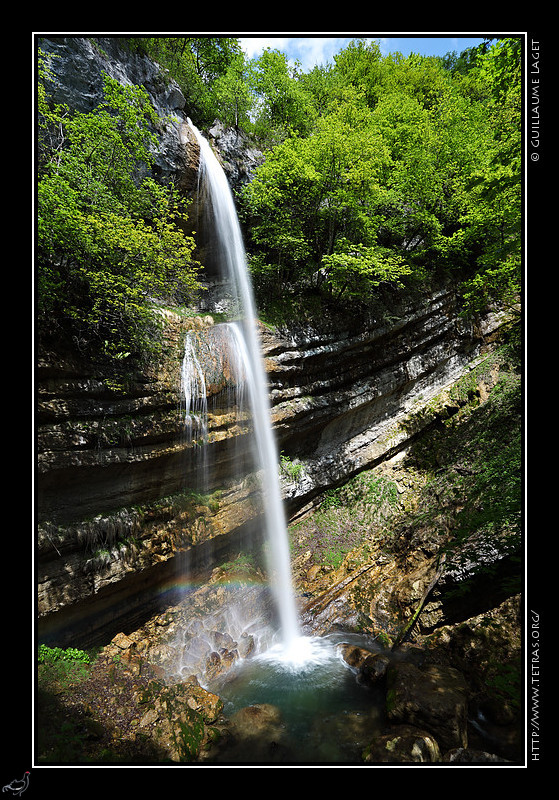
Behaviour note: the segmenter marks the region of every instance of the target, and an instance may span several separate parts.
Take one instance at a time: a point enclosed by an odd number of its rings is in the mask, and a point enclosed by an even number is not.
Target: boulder
[[[435,735],[443,751],[459,747],[467,748],[467,689],[465,679],[459,671],[453,668],[435,664],[430,664],[421,669],[411,663],[403,662],[391,666],[388,671],[387,718],[393,724],[405,724],[428,730]]]
[[[225,761],[230,760],[240,764],[243,759],[249,763],[276,763],[289,759],[289,750],[286,738],[286,730],[280,710],[273,704],[256,704],[242,708],[233,715],[230,720],[229,732],[230,738],[223,752]]]
[[[340,653],[344,661],[351,667],[355,669],[359,669],[367,657],[371,655],[370,651],[351,644],[346,644],[344,643],[339,646]]]
[[[233,729],[244,737],[249,738],[258,738],[272,734],[276,736],[280,736],[283,730],[282,718],[280,710],[276,706],[269,704],[256,704],[242,708],[232,716],[231,721]]]
[[[226,650],[223,654],[216,651],[212,651],[206,660],[204,672],[205,679],[211,682],[216,679],[225,672],[232,664],[237,654],[230,653]]]
[[[388,669],[391,663],[389,657],[380,653],[375,654],[371,654],[365,658],[358,671],[357,678],[358,683],[366,686],[375,684],[384,679],[387,674]]]
[[[151,697],[145,701],[147,706],[139,723],[139,727],[143,735],[152,739],[154,743],[171,761],[184,763],[199,760],[202,752],[210,746],[214,738],[212,730],[223,708],[223,701],[216,695],[207,691],[192,681],[168,687],[152,688]]]
[[[473,764],[496,763],[513,763],[496,755],[482,751],[458,748],[445,754],[442,761],[446,763],[464,763]]]
[[[250,635],[243,631],[240,638],[237,649],[240,657],[244,659],[249,657],[254,651],[255,647],[254,637]]]
[[[410,725],[395,726],[393,730],[373,740],[363,753],[363,760],[365,764],[388,763],[435,763],[443,761],[438,743],[430,733]]]

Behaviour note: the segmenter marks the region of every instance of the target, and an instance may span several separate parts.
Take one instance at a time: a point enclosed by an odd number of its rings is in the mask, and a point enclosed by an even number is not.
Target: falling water
[[[206,449],[208,429],[208,417],[207,396],[205,375],[198,358],[193,336],[187,335],[186,339],[181,373],[182,393],[184,407],[183,411],[187,436],[191,444],[199,451],[200,457],[198,463],[202,486],[207,486],[207,460]]]
[[[231,325],[238,351],[241,355],[246,375],[246,386],[252,410],[256,457],[264,496],[264,514],[270,551],[269,570],[280,622],[283,652],[287,656],[298,651],[299,643],[305,640],[301,638],[292,586],[290,561],[286,525],[280,490],[278,471],[279,460],[271,425],[269,401],[255,320],[255,307],[241,231],[232,195],[225,174],[207,141],[189,120],[189,124],[200,146],[200,166],[199,179],[207,191],[213,217],[212,231],[217,240],[218,256],[224,277],[229,283],[242,320]]]

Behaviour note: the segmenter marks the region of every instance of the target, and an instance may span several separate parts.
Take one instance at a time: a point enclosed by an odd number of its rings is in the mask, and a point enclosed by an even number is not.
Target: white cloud
[[[332,59],[333,55],[345,46],[350,40],[346,38],[326,37],[247,37],[239,39],[240,44],[249,58],[257,57],[266,47],[279,50],[285,53],[291,63],[298,60],[305,71],[311,69],[316,65],[325,64]]]
[[[304,69],[311,69],[316,65],[325,64],[332,60],[333,55],[341,49],[349,41],[345,39],[322,37],[300,38],[294,38],[290,40],[288,51],[291,56],[299,61]]]
[[[466,48],[480,43],[482,38],[443,37],[438,34],[427,36],[421,34],[401,34],[394,39],[376,35],[366,36],[360,33],[352,33],[347,38],[339,37],[307,37],[303,36],[287,37],[255,37],[239,38],[242,47],[249,58],[257,57],[265,47],[279,50],[285,53],[290,62],[299,61],[304,70],[311,70],[314,66],[333,62],[333,57],[349,44],[352,39],[363,38],[368,42],[377,41],[382,56],[386,56],[391,52],[397,51],[405,55],[411,51],[431,55],[442,55],[453,50],[460,52]]]
[[[257,56],[267,47],[284,51],[289,38],[285,37],[250,37],[244,38],[240,37],[239,40],[242,48],[249,58],[252,58]]]
[[[381,37],[377,39],[379,46],[380,51],[382,56],[388,55],[389,51],[389,39],[385,37]]]

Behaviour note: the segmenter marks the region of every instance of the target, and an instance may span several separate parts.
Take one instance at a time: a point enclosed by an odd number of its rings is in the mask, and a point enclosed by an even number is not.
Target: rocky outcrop
[[[219,156],[230,185],[233,191],[251,181],[257,168],[264,160],[263,153],[252,145],[243,133],[232,128],[227,128],[216,120],[208,132],[210,140]]]
[[[431,734],[415,727],[402,725],[396,727],[390,732],[375,739],[364,751],[364,764],[400,763],[436,763],[442,760],[440,749],[437,742]]]
[[[124,85],[132,84],[143,87],[159,118],[155,131],[157,144],[152,153],[154,158],[153,175],[164,184],[173,183],[184,195],[191,196],[197,186],[198,168],[197,148],[188,125],[189,111],[183,94],[179,87],[159,66],[146,56],[130,49],[121,37],[107,37],[41,36],[38,42],[39,49],[47,55],[52,80],[48,85],[53,101],[82,112],[91,112],[103,99],[103,83],[105,74]],[[263,161],[263,155],[242,134],[215,121],[208,134],[220,155],[222,166],[233,188],[238,188],[250,180],[256,167]],[[185,147],[188,141],[193,147]]]
[[[463,677],[456,669],[435,664],[429,664],[422,668],[410,663],[400,663],[391,668],[388,673],[388,693],[387,710],[389,723],[398,724],[408,724],[418,728],[436,731],[438,743],[443,751],[461,747],[467,747],[467,686]]]
[[[103,99],[105,74],[125,85],[133,84],[144,88],[159,117],[159,122],[156,131],[157,145],[153,152],[154,162],[153,173],[156,178],[164,183],[172,183],[188,195],[195,188],[197,177],[197,159],[192,159],[192,153],[184,145],[187,137],[185,99],[177,84],[169,79],[155,63],[143,55],[130,51],[119,37],[92,38],[88,37],[39,37],[38,48],[48,56],[48,64],[52,77],[48,88],[54,102],[82,112],[91,112]]]
[[[453,649],[410,644],[396,651],[379,649],[369,650],[364,646],[348,644],[339,647],[341,656],[355,674],[358,683],[368,688],[384,687],[383,726],[364,749],[362,755],[364,764],[385,763],[476,763],[511,762],[521,757],[521,726],[512,713],[505,715],[506,704],[501,697],[492,704],[501,711],[494,718],[484,705],[485,717],[476,713],[476,697],[481,683],[490,683],[487,665],[478,672],[464,661],[454,657]],[[494,662],[510,657],[511,642],[517,649],[516,657],[521,652],[519,637],[508,630],[495,641],[495,648],[484,648],[483,637],[478,641],[481,659],[489,655]],[[499,618],[507,630],[510,608],[504,606],[493,611],[491,616]],[[447,641],[461,634],[458,629],[445,631]],[[512,600],[505,605],[514,605],[516,601]]]
[[[58,614],[58,625],[78,614],[82,630],[88,630],[83,618],[99,615],[99,626],[117,600],[122,613],[131,613],[136,597],[145,597],[176,580],[176,556],[187,551],[193,575],[231,556],[242,537],[257,530],[260,511],[250,475],[247,435],[251,420],[238,415],[236,389],[221,348],[228,342],[211,317],[183,318],[166,313],[162,362],[135,377],[103,374],[75,360],[42,353],[37,372],[38,422],[39,614],[44,622]],[[288,514],[294,517],[324,491],[391,456],[444,412],[431,399],[455,379],[488,344],[502,320],[496,316],[474,331],[456,323],[454,294],[445,288],[412,308],[401,304],[397,321],[378,323],[363,319],[360,326],[276,333],[261,326],[262,345],[270,383],[273,423],[286,464],[299,465],[298,471],[283,469],[281,476]],[[181,369],[187,332],[201,342],[206,354],[208,417],[204,457],[211,466],[209,484],[201,485],[200,448],[187,437],[181,390]],[[247,461],[244,474],[231,468]]]
[[[227,328],[209,315],[184,318],[162,310],[164,337],[161,362],[129,373],[83,362],[77,355],[41,352],[37,369],[37,556],[39,639],[88,645],[113,638],[104,655],[137,677],[146,657],[155,673],[160,663],[167,686],[153,680],[141,693],[135,685],[130,706],[131,743],[147,736],[159,759],[181,762],[203,760],[215,737],[225,735],[228,754],[248,748],[257,760],[282,761],[288,755],[284,726],[276,708],[265,704],[243,709],[222,728],[220,698],[200,687],[193,673],[216,679],[258,649],[257,633],[231,626],[234,604],[217,565],[259,544],[260,509],[249,448],[250,419],[228,348]],[[462,319],[453,285],[438,285],[420,294],[393,294],[365,317],[347,312],[314,326],[259,330],[269,383],[273,424],[282,458],[278,468],[289,518],[302,520],[325,493],[365,470],[384,465],[398,475],[397,461],[423,433],[456,413],[460,405],[450,388],[490,350],[507,316],[492,313],[469,324]],[[464,578],[475,577],[479,566],[506,567],[507,550],[495,538],[488,552],[477,539],[465,541],[455,564],[451,558],[433,596],[423,608],[416,638],[425,647],[418,657],[403,646],[397,654],[348,648],[345,656],[363,690],[386,686],[386,728],[364,749],[363,763],[482,763],[502,760],[471,738],[475,713],[487,724],[516,727],[514,700],[497,702],[484,685],[502,678],[494,662],[513,668],[520,651],[520,598],[491,596],[491,604],[466,609],[451,597]],[[372,547],[365,562],[351,555],[337,574],[314,565],[299,597],[304,625],[315,634],[358,629],[378,643],[391,644],[438,575],[439,553],[446,531],[428,527],[407,532],[402,545]],[[179,88],[163,80],[154,65],[138,55],[120,59],[118,39],[95,40],[60,37],[41,43],[55,58],[55,100],[89,111],[100,99],[102,73],[145,86],[161,117],[154,171],[163,182],[173,181],[188,196],[196,185],[197,157]],[[185,409],[181,371],[187,338],[195,343],[205,377],[205,419],[195,438]],[[255,150],[239,159],[239,137],[215,124],[210,132],[233,186],[248,180],[261,155]],[[260,620],[272,613],[257,568],[248,578],[241,607]],[[172,605],[174,585],[184,577],[204,584],[186,603]],[[474,389],[481,394],[491,389],[492,375]]]
[[[214,486],[223,489],[220,503],[201,485],[196,443],[187,436],[182,396],[181,369],[187,331],[214,323],[200,318],[186,320],[167,314],[162,360],[146,371],[128,375],[103,372],[101,367],[51,353],[41,353],[37,369],[37,425],[38,611],[43,634],[57,636],[63,629],[78,624],[84,637],[113,620],[116,631],[129,614],[131,622],[138,604],[149,607],[153,596],[178,580],[177,556],[189,551],[189,573],[208,572],[238,548],[234,537],[242,535],[255,513],[250,491],[240,492],[223,477],[233,456],[229,449],[237,429],[220,421],[215,427],[212,448]],[[208,387],[211,398],[228,393],[217,377]]]
[[[302,506],[318,492],[341,483],[360,470],[370,467],[402,449],[416,434],[436,420],[439,409],[432,407],[431,400],[467,370],[476,357],[487,348],[506,319],[505,315],[490,314],[475,325],[460,320],[457,294],[452,286],[440,286],[418,296],[394,297],[373,316],[361,318],[328,327],[285,332],[279,339],[265,330],[261,334],[269,371],[274,425],[281,450],[302,464],[295,481],[285,480],[285,493],[292,510]]]
[[[143,657],[140,644],[136,638],[120,633],[104,647],[95,660],[95,666],[75,684],[73,693],[62,690],[57,693],[55,732],[48,745],[42,744],[40,758],[50,760],[107,762],[107,755],[117,763],[138,764],[164,764],[201,762],[210,756],[215,745],[226,733],[222,719],[223,701],[218,696],[202,688],[194,677],[166,686]],[[48,692],[44,692],[39,702],[38,717],[43,726],[52,712],[46,699]]]
[[[191,575],[210,574],[214,566],[241,549],[257,531],[261,512],[251,475],[247,435],[251,420],[239,413],[235,384],[223,355],[223,328],[208,317],[186,318],[164,312],[164,341],[162,362],[129,374],[85,363],[77,354],[41,353],[37,369],[37,505],[39,528],[37,555],[40,631],[53,636],[78,623],[86,635],[135,616],[138,605],[155,604],[162,589],[176,582],[178,561],[185,555]],[[282,457],[282,489],[289,517],[305,512],[324,491],[397,453],[449,408],[431,403],[489,344],[504,319],[492,314],[474,326],[460,320],[454,287],[440,286],[418,296],[392,296],[365,318],[348,313],[331,322],[279,331],[259,326],[270,389],[272,420]],[[198,155],[187,121],[184,97],[177,86],[146,57],[122,49],[120,38],[42,37],[38,46],[51,56],[53,100],[87,112],[101,100],[104,72],[122,82],[143,85],[159,115],[154,171],[159,180],[174,183],[189,197],[196,187]],[[212,470],[202,470],[199,442],[188,438],[182,404],[181,371],[186,335],[191,331],[206,354],[207,424],[203,457]],[[216,123],[210,132],[232,183],[246,182],[262,156]]]

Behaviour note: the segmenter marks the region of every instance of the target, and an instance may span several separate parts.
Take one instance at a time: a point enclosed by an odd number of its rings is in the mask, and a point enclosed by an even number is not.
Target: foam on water
[[[231,721],[237,733],[232,749],[226,749],[217,759],[223,763],[291,763],[296,764],[361,763],[361,751],[381,731],[383,702],[380,690],[367,689],[358,684],[355,673],[342,658],[338,645],[333,639],[302,636],[286,647],[281,643],[271,646],[266,652],[245,661],[238,670],[223,678],[216,688],[225,703],[224,711]],[[242,728],[242,721],[247,719],[245,713],[251,707],[256,715],[252,727]],[[272,721],[268,726],[262,722],[268,714]],[[236,721],[240,715],[241,729]]]
[[[335,647],[328,640],[317,637],[299,636],[285,644],[281,642],[274,645],[258,657],[263,661],[279,671],[295,673],[307,672],[317,668],[323,669],[339,658]]]

